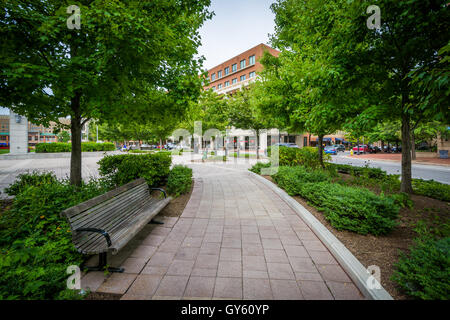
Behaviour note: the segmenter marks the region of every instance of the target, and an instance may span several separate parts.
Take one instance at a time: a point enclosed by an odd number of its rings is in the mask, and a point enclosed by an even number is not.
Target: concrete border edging
[[[370,275],[366,269],[356,257],[316,218],[305,208],[299,203],[291,197],[283,190],[270,181],[259,175],[248,170],[249,174],[270,188],[292,207],[292,209],[296,212],[318,237],[330,251],[360,290],[366,298],[373,300],[393,300],[390,294],[381,286],[375,278],[369,279]],[[368,282],[370,282],[380,286],[380,289],[372,289],[368,287]]]

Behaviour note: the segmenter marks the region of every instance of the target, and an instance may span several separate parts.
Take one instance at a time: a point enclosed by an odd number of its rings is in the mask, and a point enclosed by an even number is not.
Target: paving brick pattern
[[[296,299],[363,299],[361,293],[327,249],[296,213],[277,195],[270,189],[242,171],[221,170],[212,166],[193,165],[196,180],[191,198],[180,218],[165,218],[166,225],[150,225],[151,232],[137,244],[122,264],[126,269],[125,273],[110,275],[102,284],[98,273],[89,273],[82,283],[91,284],[91,289],[103,292],[124,294],[122,299]]]

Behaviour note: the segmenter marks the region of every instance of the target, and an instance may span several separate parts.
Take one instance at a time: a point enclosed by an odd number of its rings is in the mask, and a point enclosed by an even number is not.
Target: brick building
[[[267,51],[274,56],[278,57],[280,52],[264,44],[260,44],[236,56],[213,68],[208,70],[209,84],[204,87],[205,90],[212,89],[219,94],[230,94],[256,80],[256,76],[263,68],[259,61],[265,51]]]
[[[264,44],[260,44],[208,70],[209,83],[203,87],[206,90],[211,89],[220,95],[231,95],[236,91],[246,86],[250,83],[256,81],[259,72],[263,70],[263,66],[259,61],[266,50],[273,56],[278,57],[280,52]],[[312,145],[317,145],[318,138],[307,133],[297,133],[281,132],[276,129],[270,129],[260,135],[260,153],[270,145],[281,142],[286,143],[295,143],[300,147]],[[232,128],[229,133],[231,135],[226,142],[229,148],[239,149],[256,149],[256,138],[254,133],[250,130],[244,130],[236,128]],[[334,135],[329,135],[324,138],[324,143],[328,144],[341,143],[345,141],[343,132],[339,132]]]

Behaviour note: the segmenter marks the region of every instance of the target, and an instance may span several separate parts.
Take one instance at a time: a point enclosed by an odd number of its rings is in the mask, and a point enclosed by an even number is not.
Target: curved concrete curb
[[[249,174],[254,177],[262,183],[269,187],[285,201],[289,204],[294,211],[299,215],[330,251],[350,277],[366,298],[373,300],[393,300],[389,293],[372,277],[370,275],[366,269],[352,253],[318,220],[305,208],[291,197],[283,190],[268,180],[261,176],[252,172],[248,171]],[[369,288],[368,283],[373,284],[374,287],[378,287],[381,289],[373,289]]]

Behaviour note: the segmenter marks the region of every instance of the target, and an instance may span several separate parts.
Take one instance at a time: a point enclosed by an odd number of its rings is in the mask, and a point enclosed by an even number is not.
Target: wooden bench
[[[116,254],[122,248],[141,230],[173,199],[167,196],[165,190],[158,188],[150,188],[145,180],[141,178],[106,193],[65,210],[60,214],[68,220],[72,233],[72,239],[77,250],[83,254],[99,254],[99,264],[95,267],[87,267],[88,271],[96,271],[105,270],[107,263],[107,253]],[[163,199],[154,198],[150,196],[150,190],[160,190],[164,195]],[[124,268],[117,268],[107,267],[109,272],[123,272]]]

